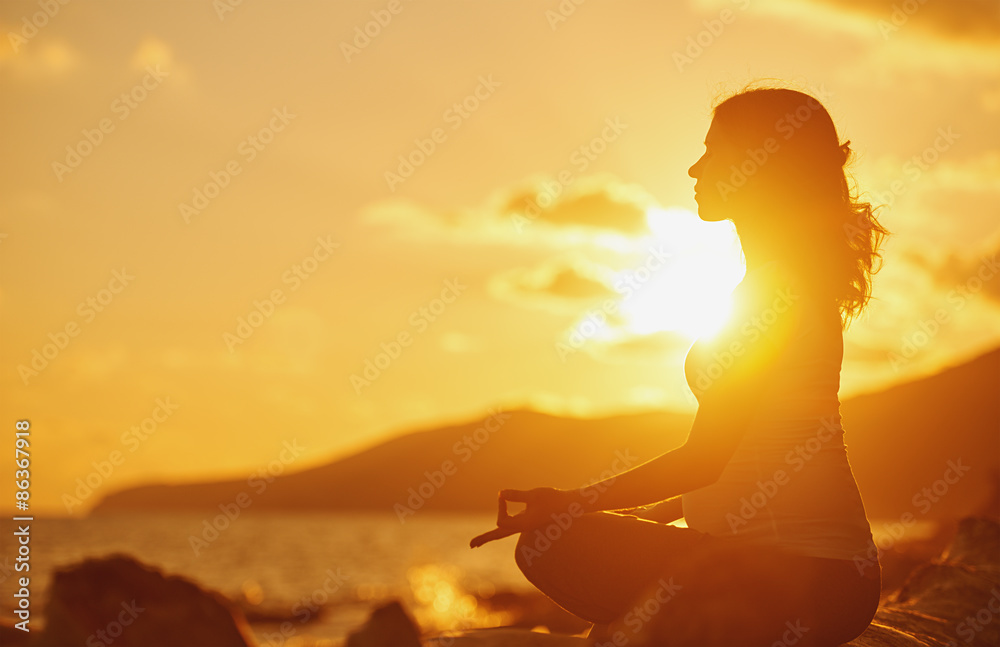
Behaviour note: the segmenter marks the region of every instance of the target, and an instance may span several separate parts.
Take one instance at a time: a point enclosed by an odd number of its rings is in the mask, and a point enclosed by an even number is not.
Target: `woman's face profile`
[[[706,151],[698,161],[689,168],[688,175],[696,180],[695,189],[695,199],[698,205],[698,216],[705,221],[717,221],[727,219],[727,205],[731,211],[736,188],[729,183],[729,176],[733,169],[740,162],[736,158],[735,148],[722,133],[714,119],[705,138]]]

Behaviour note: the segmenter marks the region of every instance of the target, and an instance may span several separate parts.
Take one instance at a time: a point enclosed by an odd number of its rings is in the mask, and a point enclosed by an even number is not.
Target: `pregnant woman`
[[[815,98],[791,89],[754,87],[718,103],[705,140],[706,152],[690,169],[700,216],[705,221],[732,220],[741,239],[747,272],[733,293],[733,315],[718,334],[697,340],[687,355],[684,372],[700,406],[684,445],[614,477],[577,490],[546,488],[500,491],[497,528],[472,540],[472,546],[520,532],[514,558],[527,579],[563,608],[595,624],[589,640],[598,645],[838,645],[859,635],[873,619],[880,596],[880,570],[867,517],[847,456],[838,398],[844,329],[868,304],[880,244],[886,233],[868,204],[857,199],[844,173],[850,143],[840,144],[831,116]],[[506,502],[526,503],[523,513],[508,515]],[[667,524],[683,517],[688,527]]]

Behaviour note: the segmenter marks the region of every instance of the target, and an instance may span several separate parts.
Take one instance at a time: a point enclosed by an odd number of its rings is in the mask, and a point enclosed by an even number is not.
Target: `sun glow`
[[[622,286],[621,311],[625,318],[627,330],[635,334],[649,334],[665,331],[673,331],[692,338],[710,336],[721,328],[730,312],[730,295],[745,273],[738,238],[732,224],[728,221],[712,223],[702,221],[692,212],[679,208],[652,208],[647,211],[647,221],[652,234],[643,241],[650,251],[646,261],[629,270],[619,273],[617,284]],[[663,251],[667,257],[665,261],[659,262]]]

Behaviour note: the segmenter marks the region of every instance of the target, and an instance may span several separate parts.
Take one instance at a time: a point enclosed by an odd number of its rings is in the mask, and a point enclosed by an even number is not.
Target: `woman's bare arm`
[[[641,518],[665,524],[670,523],[683,517],[681,498],[679,496],[661,502],[650,509],[641,514],[637,515]]]
[[[742,439],[769,387],[780,356],[798,325],[801,314],[793,304],[775,297],[783,283],[772,280],[749,288],[754,291],[744,296],[752,305],[745,302],[740,314],[717,340],[712,352],[729,352],[732,361],[700,396],[699,408],[686,442],[680,447],[608,479],[573,492],[585,511],[618,510],[638,507],[673,497],[710,485],[718,480]],[[761,321],[769,322],[763,329]]]
[[[684,445],[617,475],[575,491],[575,496],[586,512],[629,509],[647,505],[710,485],[718,479],[735,450],[745,431],[756,408],[764,381],[746,385],[741,394],[727,388],[728,397],[725,406],[713,398],[704,400],[697,414],[687,441]]]

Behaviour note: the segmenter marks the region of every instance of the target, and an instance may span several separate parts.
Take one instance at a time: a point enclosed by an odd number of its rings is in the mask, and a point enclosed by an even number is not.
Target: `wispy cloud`
[[[599,242],[603,236],[610,245],[613,238],[649,235],[646,212],[657,203],[643,188],[625,183],[610,175],[594,175],[576,179],[571,186],[563,187],[557,179],[544,176],[530,178],[514,187],[502,188],[486,198],[481,204],[457,209],[437,209],[405,199],[385,199],[369,205],[360,213],[361,220],[369,225],[390,227],[400,236],[408,238],[450,240],[454,242],[522,245],[579,243],[583,241]]]

